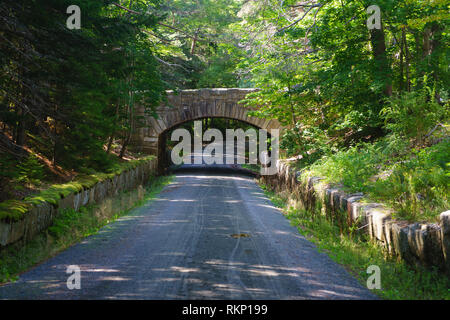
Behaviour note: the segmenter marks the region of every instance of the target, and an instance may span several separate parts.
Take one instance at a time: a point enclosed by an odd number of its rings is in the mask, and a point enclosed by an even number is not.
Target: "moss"
[[[37,196],[29,197],[25,198],[25,201],[34,205],[41,204],[39,203],[45,202],[52,203],[50,204],[56,205],[61,197],[58,191],[55,190],[51,188],[40,192]]]
[[[18,220],[21,216],[31,209],[32,205],[24,201],[16,200],[8,200],[1,203],[0,204],[0,219],[9,219]]]
[[[89,175],[84,175],[80,176],[74,181],[68,183],[53,185],[47,189],[40,192],[39,194],[28,197],[23,200],[8,200],[0,203],[0,220],[6,219],[19,220],[34,206],[44,202],[49,203],[53,205],[57,205],[60,199],[68,196],[71,194],[80,192],[84,189],[88,189],[92,187],[97,183],[109,179],[126,171],[131,170],[151,160],[155,159],[155,156],[149,156],[144,158],[116,164],[108,173],[96,173]]]

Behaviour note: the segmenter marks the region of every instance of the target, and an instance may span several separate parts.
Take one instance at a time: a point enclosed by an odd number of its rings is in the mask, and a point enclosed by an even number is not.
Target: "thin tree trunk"
[[[295,114],[295,110],[294,105],[292,101],[291,92],[291,87],[290,82],[288,85],[289,101],[292,117],[292,123],[294,127],[296,126],[297,122],[297,120]]]
[[[115,127],[117,123],[119,115],[119,112],[120,100],[119,98],[116,104],[115,116],[113,126],[114,126],[111,133],[108,143],[107,148],[107,154],[109,154],[111,149],[112,144],[115,134]]]
[[[440,44],[440,36],[442,31],[437,23],[434,22],[430,27],[426,27],[423,32],[422,58],[422,61],[424,61],[427,68],[427,70],[422,71],[422,76],[424,76],[428,70],[431,74],[436,84],[438,81],[438,76],[437,72],[438,72],[432,64],[431,61],[433,54]],[[434,99],[440,104],[440,96],[438,90],[435,91]]]
[[[432,36],[430,50],[430,55],[431,55],[440,47],[441,43],[442,29],[438,24],[434,22],[432,26]],[[432,65],[431,67],[433,72],[432,73],[434,79],[436,84],[437,84],[439,80],[438,67]],[[438,88],[436,88],[434,97],[437,103],[441,103],[441,99]]]
[[[131,91],[129,92],[130,100],[130,104],[128,105],[128,109],[130,126],[126,137],[123,142],[119,157],[121,159],[122,159],[125,153],[126,149],[129,144],[130,143],[132,134],[134,130],[134,114],[133,109],[134,111],[133,100],[133,92]]]
[[[134,67],[135,63],[134,58],[133,51],[131,51],[130,56],[130,61],[131,73],[128,79],[128,96],[129,100],[128,103],[129,125],[129,129],[126,137],[123,142],[121,150],[119,156],[122,159],[125,153],[126,149],[130,142],[133,133],[135,128],[134,118],[134,90],[133,86],[134,76]],[[130,5],[131,7],[131,0]]]
[[[110,152],[114,136],[112,134],[109,138],[107,146],[107,151],[106,149],[107,154],[110,154]]]
[[[123,139],[122,146],[119,156],[120,159],[122,159],[125,153],[127,147],[129,143],[131,138],[132,126],[132,116],[131,107],[132,106],[128,105],[128,111],[130,118],[130,127],[125,138]]]
[[[130,141],[131,136],[129,133],[126,138],[123,141],[122,147],[119,155],[119,158],[122,159],[125,153],[127,147]]]
[[[404,43],[403,39],[404,33],[404,28],[402,28],[402,36],[400,42],[400,63],[399,61],[400,66],[399,85],[400,91],[403,91],[405,87],[404,82]]]
[[[192,43],[190,52],[192,56],[194,54],[195,48],[198,38],[198,33],[200,29],[201,28],[198,28],[195,33],[194,36]]]
[[[403,26],[402,33],[402,39],[403,45],[405,49],[405,58],[406,84],[406,88],[409,93],[411,91],[410,76],[410,67],[409,69],[410,63],[410,55],[406,39],[406,30]]]

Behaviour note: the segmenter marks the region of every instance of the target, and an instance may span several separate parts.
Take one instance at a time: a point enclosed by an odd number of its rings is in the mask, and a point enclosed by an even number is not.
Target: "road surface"
[[[19,281],[0,287],[0,299],[376,299],[369,290],[363,287],[339,265],[333,262],[327,255],[318,252],[314,244],[305,239],[271,203],[250,176],[218,170],[210,171],[199,169],[195,171],[177,172],[173,183],[165,187],[157,199],[133,210],[130,214],[101,229],[98,234],[88,237],[55,257],[21,275]],[[68,265],[78,265],[81,270],[81,289],[68,290],[66,281],[70,275],[66,273]]]

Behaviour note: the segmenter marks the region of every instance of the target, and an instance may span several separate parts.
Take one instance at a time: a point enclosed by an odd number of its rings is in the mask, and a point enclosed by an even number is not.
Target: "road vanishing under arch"
[[[138,107],[136,115],[144,119],[145,125],[138,129],[134,135],[132,144],[134,150],[149,154],[157,155],[160,162],[164,162],[165,156],[165,132],[177,126],[182,123],[194,120],[206,118],[227,118],[242,121],[250,124],[260,129],[270,130],[273,129],[279,129],[281,135],[283,128],[277,119],[263,119],[249,116],[248,112],[255,109],[249,108],[240,103],[249,93],[255,92],[259,89],[247,88],[217,88],[215,89],[200,89],[184,90],[176,92],[172,91],[167,91],[167,101],[159,106],[156,111],[159,117],[155,118],[147,114],[144,106]]]

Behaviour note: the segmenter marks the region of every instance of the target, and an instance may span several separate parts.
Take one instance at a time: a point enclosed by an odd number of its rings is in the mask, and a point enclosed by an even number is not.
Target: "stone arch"
[[[279,129],[281,134],[283,128],[276,119],[264,119],[248,116],[248,112],[253,110],[238,103],[250,93],[258,90],[256,89],[234,88],[220,88],[218,89],[202,89],[184,90],[177,92],[171,91],[167,91],[167,102],[160,105],[157,109],[158,119],[145,114],[144,107],[138,108],[137,115],[144,119],[145,125],[137,130],[136,134],[134,135],[132,145],[136,151],[156,155],[160,158],[163,157],[162,152],[162,147],[160,141],[168,130],[185,122],[205,118],[226,118],[238,120],[248,123],[258,128],[267,130],[274,129]]]

